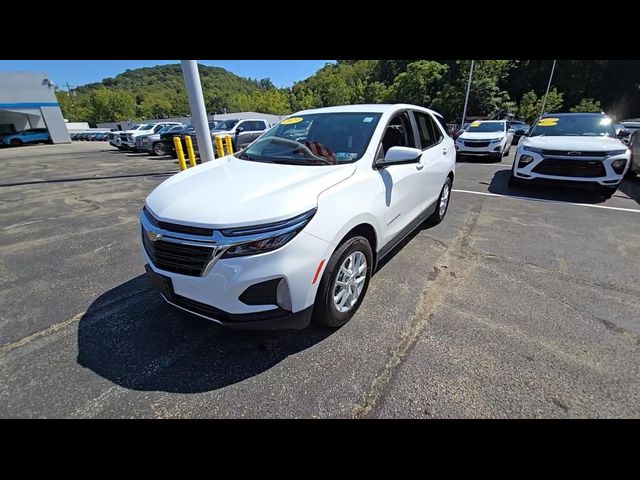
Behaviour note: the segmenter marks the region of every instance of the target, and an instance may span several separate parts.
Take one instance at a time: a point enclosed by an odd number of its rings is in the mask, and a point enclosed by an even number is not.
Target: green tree
[[[136,103],[134,97],[130,94],[124,91],[118,90],[110,90],[103,88],[92,93],[90,97],[90,101],[92,121],[96,123],[115,121],[122,121],[136,118]]]
[[[448,69],[446,65],[433,61],[420,60],[409,64],[406,71],[397,75],[391,87],[390,95],[396,102],[408,103],[425,106],[430,106],[438,94],[443,85],[443,79]]]
[[[586,113],[595,112],[601,112],[602,110],[601,106],[600,101],[595,100],[592,98],[584,98],[576,105],[570,108],[570,112],[588,112]]]
[[[523,95],[523,96],[518,107],[518,116],[529,123],[533,122],[541,113],[544,96],[538,97],[534,91],[529,91]],[[564,102],[563,98],[563,94],[557,91],[555,86],[554,88],[550,90],[544,108],[545,112],[557,112],[561,110]]]

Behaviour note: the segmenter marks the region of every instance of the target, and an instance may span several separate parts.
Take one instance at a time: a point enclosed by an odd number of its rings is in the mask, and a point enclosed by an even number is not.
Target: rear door
[[[428,112],[417,111],[413,111],[418,130],[418,134],[422,151],[422,162],[424,165],[424,188],[421,203],[423,210],[434,203],[438,198],[443,185],[449,170],[452,158],[455,154],[455,149],[453,145],[449,145],[451,141],[442,128],[439,122]]]

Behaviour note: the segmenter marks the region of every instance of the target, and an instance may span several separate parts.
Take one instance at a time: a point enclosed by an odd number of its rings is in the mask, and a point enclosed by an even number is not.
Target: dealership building
[[[55,86],[44,73],[26,72],[0,72],[0,135],[12,133],[33,128],[47,128],[53,143],[67,143],[71,141],[62,113],[55,94]]]

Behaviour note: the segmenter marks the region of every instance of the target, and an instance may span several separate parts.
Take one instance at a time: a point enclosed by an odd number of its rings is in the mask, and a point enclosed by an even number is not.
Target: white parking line
[[[493,193],[472,191],[466,190],[452,189],[453,192],[488,196],[495,197],[499,197],[511,199],[547,203],[564,204],[594,208],[640,213],[640,209],[635,209],[597,205],[581,203],[570,202],[555,200],[540,199],[528,197],[515,196],[498,194]]]

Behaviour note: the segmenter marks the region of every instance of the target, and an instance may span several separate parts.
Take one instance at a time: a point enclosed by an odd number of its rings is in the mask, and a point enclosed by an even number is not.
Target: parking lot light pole
[[[463,112],[460,128],[463,128],[464,122],[465,122],[466,114],[467,107],[470,90],[473,70],[474,66],[474,60],[471,60],[468,83],[465,99],[464,107]]]
[[[188,95],[192,116],[192,122],[195,129],[200,158],[203,163],[214,159],[213,147],[209,128],[208,121],[199,74],[196,60],[181,60],[184,79]]]
[[[548,84],[543,102],[542,107],[540,114],[541,115],[543,115],[546,104],[547,98],[552,80],[556,63],[556,59],[555,61],[554,59],[551,72]]]

